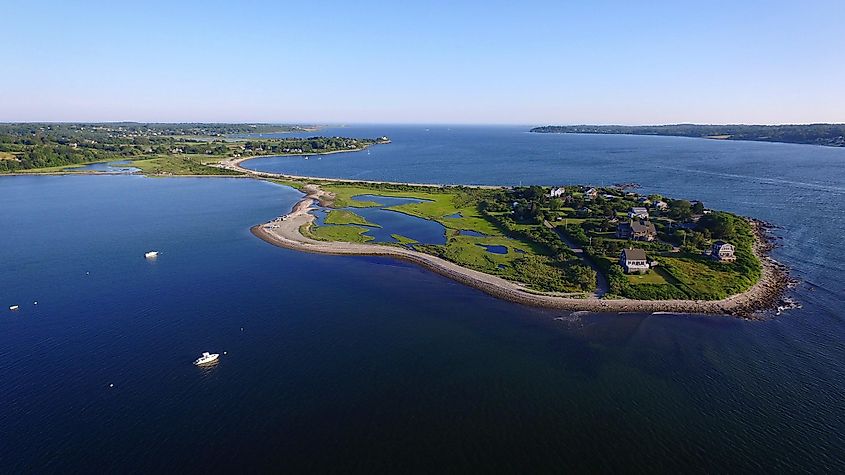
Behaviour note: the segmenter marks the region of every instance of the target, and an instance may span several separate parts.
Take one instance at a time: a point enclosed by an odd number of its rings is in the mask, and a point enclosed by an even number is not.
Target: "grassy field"
[[[735,264],[719,263],[705,256],[688,255],[680,257],[659,257],[661,264],[667,273],[678,282],[676,286],[690,295],[703,299],[721,299],[733,294],[746,290],[758,279],[742,273]]]
[[[463,266],[523,283],[537,290],[567,292],[579,291],[574,285],[567,285],[566,264],[548,255],[545,248],[530,241],[507,236],[492,222],[482,215],[478,207],[477,197],[457,188],[410,188],[397,189],[387,185],[366,185],[331,183],[322,183],[321,188],[335,195],[333,208],[354,208],[383,206],[376,197],[372,201],[356,200],[354,196],[369,195],[418,199],[422,202],[390,206],[384,209],[440,223],[446,228],[446,245],[417,245],[417,249],[439,256]],[[331,210],[326,222],[328,226],[315,227],[310,232],[318,239],[352,242],[365,242],[373,239],[361,234],[367,230],[361,226],[368,223],[350,210]],[[505,246],[508,252],[502,254],[489,252],[482,245]],[[392,235],[401,244],[416,244],[414,240],[404,236]],[[461,235],[460,230],[475,231],[483,236]],[[344,230],[331,228],[349,228]]]
[[[51,167],[47,167],[15,170],[15,173],[31,173],[35,174],[40,173],[47,173],[70,172],[74,172],[74,169],[80,168],[91,163],[87,163],[83,164],[64,165]],[[90,162],[93,163],[103,163],[101,162]]]
[[[358,207],[363,208],[381,206],[382,204],[377,202],[353,199],[353,196],[373,194],[382,196],[408,198],[427,199],[435,193],[426,193],[415,191],[392,190],[386,187],[349,184],[330,183],[321,184],[321,188],[334,194],[335,196],[333,207],[337,208],[350,207]]]
[[[14,154],[10,152],[0,151],[0,160],[12,160],[16,158]]]
[[[398,234],[391,234],[391,237],[396,240],[399,244],[404,245],[406,245],[415,244],[419,242],[415,240]]]
[[[627,276],[630,283],[634,285],[641,284],[658,284],[662,285],[668,283],[664,276],[662,272],[658,272],[657,269],[653,269],[645,274],[631,274]]]
[[[358,243],[364,243],[373,240],[373,237],[364,234],[368,229],[367,227],[355,225],[341,225],[313,226],[305,225],[300,230],[302,234],[317,240],[328,241],[336,241]]]
[[[202,154],[179,154],[181,155],[163,156],[158,156],[153,158],[130,161],[129,166],[139,168],[145,174],[156,175],[242,175],[242,173],[214,167],[207,166],[206,164],[218,162],[221,158]]]
[[[363,217],[351,211],[334,209],[329,211],[328,215],[326,217],[324,223],[331,225],[359,225],[373,227],[381,227],[380,225],[370,222]]]

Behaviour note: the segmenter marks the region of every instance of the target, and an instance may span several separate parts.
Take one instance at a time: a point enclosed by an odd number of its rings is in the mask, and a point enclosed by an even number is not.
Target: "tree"
[[[596,284],[596,272],[592,269],[583,265],[577,264],[570,267],[571,275],[571,281],[577,284],[581,289],[586,291],[593,290]]]
[[[724,213],[711,213],[703,216],[698,222],[697,228],[703,231],[709,231],[714,238],[727,240],[736,238],[736,227],[734,218]]]
[[[686,200],[673,200],[669,203],[670,211],[670,216],[671,216],[677,219],[684,220],[689,219],[692,215],[692,206],[690,202]]]

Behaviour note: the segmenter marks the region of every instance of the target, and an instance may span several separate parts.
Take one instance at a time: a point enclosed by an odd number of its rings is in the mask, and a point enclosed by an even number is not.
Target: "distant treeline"
[[[532,128],[530,132],[541,133],[609,134],[677,136],[687,137],[792,143],[845,147],[845,124],[772,125],[711,125],[677,124],[675,125],[638,126],[601,125],[548,126]]]
[[[316,130],[312,127],[292,125],[264,124],[191,123],[148,123],[126,122],[109,122],[105,123],[0,123],[0,134],[46,134],[56,138],[77,139],[81,138],[98,140],[106,137],[167,136],[219,136],[237,134],[298,132]]]
[[[218,136],[251,131],[264,132],[278,131],[289,126],[274,126],[239,124],[146,124],[124,123],[92,124],[70,123],[21,123],[17,124],[0,124],[0,173],[20,170],[81,164],[97,161],[152,158],[165,156],[196,155],[200,154],[211,157],[251,155],[320,153],[347,150],[357,150],[386,140],[333,137],[323,137],[240,140],[232,140]]]

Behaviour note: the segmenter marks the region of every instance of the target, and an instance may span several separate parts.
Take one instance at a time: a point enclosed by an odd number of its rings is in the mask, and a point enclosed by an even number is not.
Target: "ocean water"
[[[391,136],[393,144],[306,161],[290,158],[258,159],[250,166],[302,174],[416,181],[519,184],[639,182],[645,191],[705,200],[706,204],[771,221],[782,244],[773,255],[791,267],[798,284],[789,294],[803,306],[758,323],[723,317],[552,312],[503,302],[419,268],[386,258],[312,255],[273,247],[251,236],[249,227],[288,210],[301,194],[285,187],[246,179],[146,178],[134,176],[0,177],[0,473],[343,471],[349,472],[598,470],[607,471],[843,471],[845,439],[845,294],[843,228],[845,196],[845,150],[818,147],[649,137],[532,135],[516,128],[368,127],[324,131],[332,135]],[[216,366],[201,370],[190,363],[203,351],[227,352]],[[160,250],[155,262],[143,258],[144,251]]]

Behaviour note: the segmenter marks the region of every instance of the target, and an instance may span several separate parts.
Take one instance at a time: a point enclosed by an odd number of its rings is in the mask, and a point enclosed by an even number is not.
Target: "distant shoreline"
[[[761,142],[824,146],[837,148],[845,146],[845,124],[810,124],[788,125],[745,125],[739,124],[717,125],[685,124],[646,126],[598,125],[585,125],[567,126],[545,126],[530,128],[529,133],[574,134],[655,136],[697,138],[715,140]]]

